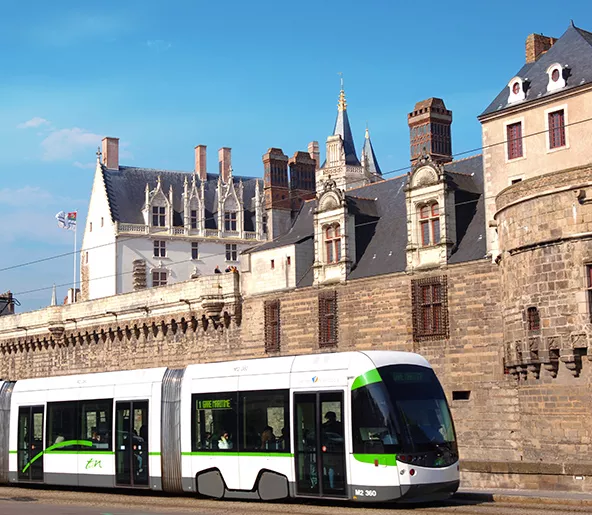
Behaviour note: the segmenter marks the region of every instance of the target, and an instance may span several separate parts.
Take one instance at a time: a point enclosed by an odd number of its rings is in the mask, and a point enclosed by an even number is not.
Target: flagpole
[[[76,223],[74,227],[74,261],[73,284],[72,299],[72,303],[76,302],[76,282],[77,260],[77,220]]]

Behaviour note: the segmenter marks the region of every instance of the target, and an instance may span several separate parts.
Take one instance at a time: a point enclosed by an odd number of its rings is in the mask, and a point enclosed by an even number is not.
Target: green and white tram
[[[214,498],[255,499],[269,500],[290,497],[345,499],[357,501],[415,501],[445,499],[455,492],[459,484],[458,454],[453,423],[442,388],[428,362],[417,354],[386,351],[372,351],[308,355],[191,365],[183,369],[161,368],[0,382],[0,483],[142,488],[172,492],[191,492]]]

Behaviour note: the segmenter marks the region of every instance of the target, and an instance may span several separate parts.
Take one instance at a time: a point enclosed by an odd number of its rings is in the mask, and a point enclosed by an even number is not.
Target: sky
[[[356,151],[360,152],[367,123],[383,174],[409,165],[409,135],[406,116],[419,100],[439,96],[453,112],[453,153],[480,148],[481,132],[477,117],[524,64],[525,37],[534,32],[560,37],[573,19],[577,26],[592,31],[592,2],[588,0],[538,0],[505,4],[492,0],[466,0],[406,2],[366,0],[362,2],[325,0],[227,2],[127,0],[93,2],[24,0],[3,3],[0,27],[0,207],[6,215],[0,229],[3,251],[0,257],[0,292],[11,290],[20,303],[19,312],[41,308],[50,304],[52,284],[57,284],[58,300],[63,299],[74,276],[72,255],[2,271],[2,269],[74,251],[73,233],[57,227],[55,215],[58,211],[79,211],[78,249],[81,242],[96,160],[96,150],[103,136],[120,137],[120,164],[191,172],[196,144],[208,146],[208,172],[217,171],[217,149],[231,146],[234,175],[263,176],[262,155],[271,147],[280,147],[289,157],[317,139],[324,155],[324,143],[334,127],[342,72]]]

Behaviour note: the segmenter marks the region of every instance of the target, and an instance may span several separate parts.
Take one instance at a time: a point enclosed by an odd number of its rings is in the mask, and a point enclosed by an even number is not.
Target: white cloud
[[[146,43],[147,46],[157,51],[158,52],[165,51],[172,47],[171,43],[163,40],[157,39],[159,40],[148,40]]]
[[[130,145],[130,143],[128,142],[121,142],[120,140],[119,151],[119,155],[120,163],[122,159],[128,159],[133,160],[134,156],[132,152],[127,149]]]
[[[54,211],[48,208],[42,210],[36,209],[16,209],[11,211],[10,215],[11,219],[18,220],[18,223],[0,225],[0,238],[3,242],[8,243],[13,242],[17,244],[23,244],[28,241],[42,242],[48,244],[59,244],[67,241],[71,241],[71,232],[58,228]]]
[[[51,192],[41,188],[28,185],[18,189],[10,188],[6,188],[0,189],[0,205],[10,206],[24,208],[30,206],[40,208],[51,206],[66,206],[74,204],[81,204],[81,200],[76,200],[58,195],[55,195]]]
[[[67,129],[61,129],[52,131],[41,143],[43,150],[43,160],[50,161],[68,159],[72,158],[78,151],[85,151],[99,145],[102,138],[101,136],[77,127]]]
[[[21,123],[17,125],[17,128],[22,129],[39,127],[43,125],[49,124],[49,121],[43,118],[39,117],[35,117],[25,122]]]
[[[73,164],[75,167],[83,169],[94,169],[96,168],[96,164],[94,163],[82,163],[78,161],[75,161]]]

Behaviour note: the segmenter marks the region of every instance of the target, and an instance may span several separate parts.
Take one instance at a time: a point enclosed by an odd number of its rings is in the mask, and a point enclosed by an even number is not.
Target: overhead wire
[[[136,239],[146,233],[138,233],[138,235],[118,238],[114,241],[63,253],[5,267],[0,268],[0,272],[3,272],[20,268],[78,254],[88,251]],[[473,153],[506,144],[510,141],[506,139],[502,141],[451,154],[451,157],[456,157]],[[411,170],[415,165],[411,164],[406,166],[382,173],[382,177]],[[490,196],[480,196],[476,199],[456,203],[455,206],[464,204],[475,203],[482,199],[487,200],[495,198],[495,194]],[[549,133],[551,129],[546,129],[524,135],[518,138],[522,140],[542,134]],[[592,121],[592,117],[564,124],[563,127],[568,127]],[[197,219],[199,223],[214,220],[218,220],[218,216]],[[53,288],[53,285],[51,286],[25,292],[21,292],[20,295],[38,291],[42,291]],[[284,201],[300,197],[300,195],[289,195]],[[372,221],[357,225],[355,227],[377,223],[376,221]],[[364,183],[364,178],[349,184]],[[164,238],[168,235],[154,235]],[[130,272],[120,272],[121,276]],[[215,254],[209,257],[212,257],[219,254]],[[219,255],[225,255],[224,252]],[[66,284],[60,286],[66,286]]]

